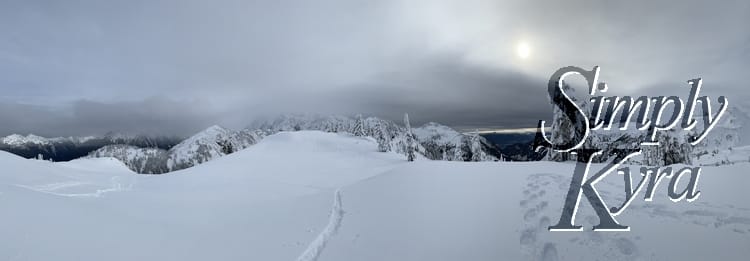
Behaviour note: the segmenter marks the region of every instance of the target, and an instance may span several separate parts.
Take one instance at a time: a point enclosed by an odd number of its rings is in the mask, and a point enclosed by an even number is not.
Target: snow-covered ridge
[[[99,138],[95,136],[69,137],[58,137],[48,138],[40,136],[33,134],[28,134],[25,136],[18,134],[11,134],[0,139],[0,142],[7,145],[16,146],[22,146],[27,144],[46,145],[53,143],[69,142],[76,143],[85,143]],[[127,136],[122,136],[121,139],[132,139],[134,136],[125,137]]]
[[[391,151],[406,155],[407,133],[406,128],[394,122],[374,117],[321,116],[317,115],[284,115],[274,119],[257,122],[249,127],[258,129],[268,134],[280,131],[317,130],[328,132],[347,132],[352,134],[372,137],[377,140],[381,151]],[[449,127],[431,122],[411,130],[419,143],[416,148],[417,152],[429,159],[436,160],[463,161],[495,161],[504,159],[498,148],[477,134],[469,134],[461,133]]]
[[[264,136],[262,133],[245,130],[241,131],[234,131],[215,125],[195,135],[194,135],[178,144],[168,151],[167,168],[171,170],[180,169],[193,166],[243,149],[258,142]]]
[[[170,171],[166,167],[164,163],[166,160],[168,153],[166,150],[155,148],[141,148],[130,145],[117,144],[105,146],[90,153],[86,158],[114,158],[122,162],[132,170],[138,173],[149,174],[164,173]]]
[[[103,147],[91,153],[87,157],[91,158],[102,157],[113,157],[122,161],[135,172],[147,174],[159,174],[191,167],[245,148],[256,143],[264,136],[259,132],[241,131],[234,131],[215,125],[182,141],[168,150],[156,148],[142,148],[126,145],[111,145]]]
[[[188,168],[232,153],[254,145],[266,136],[281,132],[289,132],[305,130],[314,130],[333,133],[348,133],[356,136],[369,137],[377,141],[379,152],[393,152],[407,156],[409,149],[409,133],[406,128],[393,122],[375,117],[360,117],[305,115],[284,115],[265,121],[259,121],[244,130],[236,131],[217,126],[212,126],[184,140],[168,150],[147,149],[130,146],[108,146],[91,153],[88,157],[114,157],[120,159],[133,170],[140,173],[158,174]],[[459,133],[451,128],[437,123],[429,123],[411,130],[416,140],[414,150],[423,157],[434,160],[465,161],[497,161],[503,158],[498,149],[480,135]]]
[[[0,149],[27,158],[42,158],[46,160],[59,161],[67,161],[79,158],[87,155],[91,152],[102,147],[109,145],[128,145],[140,148],[154,148],[169,149],[183,139],[177,137],[138,135],[129,135],[113,133],[109,133],[103,136],[63,137],[47,138],[32,134],[26,135],[13,134],[5,137],[0,138]]]
[[[32,134],[28,134],[27,136],[23,136],[18,134],[13,134],[2,138],[2,143],[4,143],[10,145],[21,145],[29,143],[34,144],[48,144],[50,141],[46,138]]]
[[[423,153],[429,158],[456,161],[495,161],[504,159],[498,149],[484,138],[476,134],[467,134],[461,133],[447,126],[433,122],[429,122],[417,128],[412,129],[414,133],[421,145],[425,149]]]

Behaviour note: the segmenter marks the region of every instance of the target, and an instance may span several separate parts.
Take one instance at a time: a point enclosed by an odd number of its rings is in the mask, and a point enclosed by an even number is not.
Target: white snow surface
[[[750,251],[750,206],[745,195],[750,178],[746,173],[748,163],[704,168],[699,185],[702,195],[694,202],[672,202],[666,197],[667,179],[657,188],[654,202],[644,202],[641,195],[617,220],[632,227],[630,232],[593,232],[590,227],[599,222],[584,198],[576,222],[585,226],[585,232],[548,232],[545,228],[558,220],[575,163],[533,162],[454,162],[421,160],[406,162],[401,154],[378,152],[375,140],[345,134],[299,131],[274,134],[248,148],[194,167],[162,175],[137,175],[113,158],[84,159],[61,163],[25,159],[0,151],[0,218],[0,260],[624,260],[745,260]],[[618,202],[624,197],[622,176],[612,174],[596,185],[607,202]]]

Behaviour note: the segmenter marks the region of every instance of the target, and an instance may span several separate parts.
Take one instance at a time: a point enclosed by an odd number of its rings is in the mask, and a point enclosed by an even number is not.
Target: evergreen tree
[[[485,157],[485,156],[482,150],[482,146],[479,135],[476,133],[474,133],[470,135],[471,161],[477,162],[479,161],[483,161]]]
[[[390,140],[385,132],[386,132],[385,128],[381,123],[380,121],[375,121],[375,124],[371,132],[378,143],[378,151],[383,152],[387,152],[391,150],[390,144]]]
[[[357,117],[353,131],[353,133],[355,136],[362,137],[367,136],[364,129],[364,121],[361,114],[358,114]]]
[[[408,114],[404,114],[404,122],[406,129],[406,149],[405,151],[407,156],[407,160],[410,161],[414,161],[415,157],[415,146],[416,148],[415,141],[416,143],[415,138],[412,132],[409,120]]]
[[[549,99],[553,107],[553,119],[550,133],[547,135],[551,135],[550,140],[555,144],[560,144],[566,141],[574,139],[578,140],[578,133],[575,133],[574,125],[583,123],[582,121],[577,119],[572,122],[565,116],[564,112],[554,105],[553,100]],[[553,161],[562,161],[575,160],[575,156],[571,157],[571,153],[562,153],[551,150],[547,150],[547,159]],[[562,84],[562,90],[566,92],[575,103],[588,112],[587,104],[584,102],[580,102],[574,97],[575,89],[564,82]],[[564,95],[561,93],[557,93],[557,95]]]

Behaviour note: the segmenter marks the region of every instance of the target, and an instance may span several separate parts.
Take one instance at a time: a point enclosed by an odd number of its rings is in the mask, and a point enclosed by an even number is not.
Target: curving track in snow
[[[336,233],[341,225],[343,218],[345,212],[344,212],[342,203],[341,190],[337,189],[334,194],[334,199],[328,223],[314,241],[310,243],[306,249],[297,259],[297,261],[316,261],[321,254],[330,238]]]

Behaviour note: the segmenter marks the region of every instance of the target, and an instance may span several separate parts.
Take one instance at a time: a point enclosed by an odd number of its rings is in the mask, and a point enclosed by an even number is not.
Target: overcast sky
[[[398,120],[405,111],[415,123],[434,121],[460,128],[511,128],[534,127],[536,122],[552,115],[546,96],[546,81],[555,70],[563,66],[602,67],[601,77],[615,94],[666,94],[688,96],[686,80],[703,76],[705,94],[728,95],[734,105],[749,98],[746,78],[750,64],[750,1],[595,1],[385,0],[153,1],[72,1],[0,0],[0,135],[34,133],[47,136],[92,135],[110,131],[188,135],[215,123],[239,129],[258,117],[283,113],[366,114]],[[517,49],[524,44],[528,47],[528,58],[520,57]]]

